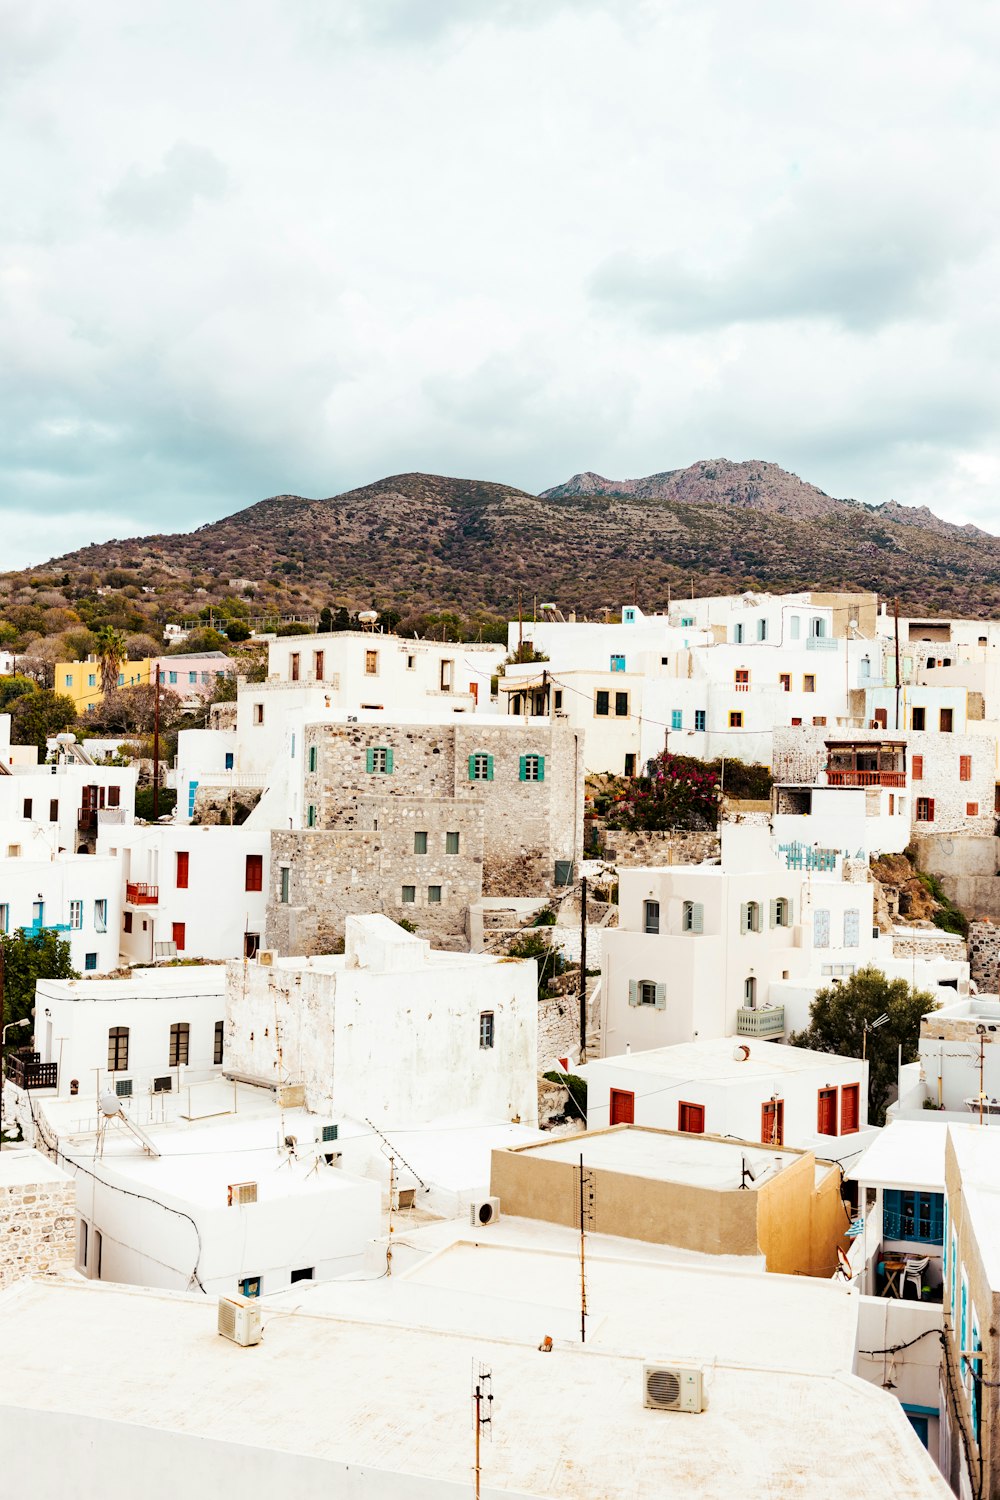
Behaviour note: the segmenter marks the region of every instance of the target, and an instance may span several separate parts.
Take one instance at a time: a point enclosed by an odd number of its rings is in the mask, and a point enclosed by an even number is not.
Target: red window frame
[[[634,1092],[611,1088],[609,1098],[609,1121],[610,1125],[623,1124],[634,1124]]]
[[[705,1130],[705,1106],[698,1103],[679,1101],[678,1108],[678,1130],[686,1133],[703,1134]]]
[[[263,856],[259,854],[247,854],[245,864],[245,891],[250,892],[261,892],[263,888]]]
[[[935,820],[935,803],[933,798],[919,797],[917,799],[915,816],[917,821],[930,823]]]
[[[840,1097],[840,1134],[844,1135],[858,1132],[860,1128],[860,1083],[854,1083],[841,1086]]]
[[[177,889],[187,889],[189,885],[189,851],[177,851],[175,857],[175,884]]]

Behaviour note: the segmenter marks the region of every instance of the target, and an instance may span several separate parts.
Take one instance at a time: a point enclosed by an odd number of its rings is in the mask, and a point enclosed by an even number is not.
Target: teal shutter
[[[392,774],[394,769],[394,752],[392,748],[388,748],[385,753],[386,759],[385,766],[386,774]]]
[[[656,983],[655,988],[655,1008],[662,1010],[666,1008],[666,985],[663,983]]]
[[[628,1002],[631,1007],[636,1007],[638,1004],[638,982],[634,980],[629,980],[629,987]]]
[[[694,903],[692,906],[692,925],[691,930],[696,933],[703,933],[704,911],[702,903]]]
[[[527,779],[527,756],[523,755],[519,759],[519,780],[524,783]]]
[[[475,780],[475,755],[470,754],[468,758],[468,779],[471,781]]]
[[[309,750],[309,771],[313,774],[317,769],[317,761],[318,759],[316,746],[311,746]]]
[[[492,781],[494,778],[494,761],[492,755],[487,755],[487,780]]]
[[[537,757],[538,767],[537,780],[540,782],[544,781],[545,765],[545,760],[544,756],[540,755]]]
[[[366,751],[366,771],[370,774],[374,772],[374,752],[373,748],[368,748]]]

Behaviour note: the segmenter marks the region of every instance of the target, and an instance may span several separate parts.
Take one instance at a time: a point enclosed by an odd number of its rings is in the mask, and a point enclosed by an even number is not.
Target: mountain
[[[312,616],[324,604],[397,609],[407,621],[444,608],[475,622],[513,613],[521,590],[526,610],[544,599],[587,614],[635,598],[648,610],[666,605],[668,594],[819,588],[871,589],[899,599],[904,612],[984,614],[1000,611],[1000,539],[974,527],[954,526],[924,509],[835,498],[771,463],[717,460],[624,482],[584,472],[538,496],[498,483],[405,473],[325,499],[277,495],[188,534],[155,536],[97,544],[55,559],[44,567],[0,578],[0,619],[6,611],[4,596],[61,585],[68,604],[100,586],[149,597],[163,613],[191,612],[236,591],[229,580],[251,579],[258,608]]]

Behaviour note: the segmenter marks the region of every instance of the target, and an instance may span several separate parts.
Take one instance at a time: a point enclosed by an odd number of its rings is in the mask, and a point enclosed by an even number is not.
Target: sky
[[[1000,481],[999,7],[962,0],[846,0],[820,7],[793,0],[288,0],[0,1],[0,572],[105,538],[190,529],[279,492],[326,496],[397,472],[423,470],[541,489],[584,469],[624,479],[714,458],[773,460],[837,496],[928,505],[943,516],[1000,531],[994,500]]]

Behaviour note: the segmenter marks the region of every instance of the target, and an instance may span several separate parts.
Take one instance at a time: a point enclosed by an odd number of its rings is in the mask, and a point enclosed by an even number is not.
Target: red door
[[[836,1088],[826,1088],[818,1091],[818,1112],[817,1129],[820,1134],[837,1135],[838,1097]]]
[[[767,1101],[762,1105],[761,1120],[761,1141],[765,1144],[779,1146],[783,1145],[783,1100],[772,1100]]]
[[[860,1086],[856,1084],[842,1086],[841,1092],[841,1134],[853,1133],[859,1130],[860,1112]]]
[[[634,1124],[634,1093],[611,1088],[610,1095],[610,1124]]]
[[[185,924],[182,922],[174,922],[172,925],[172,939],[178,953],[184,951],[185,945]]]
[[[699,1104],[680,1102],[678,1109],[678,1129],[683,1132],[704,1134],[705,1124],[705,1107]]]

